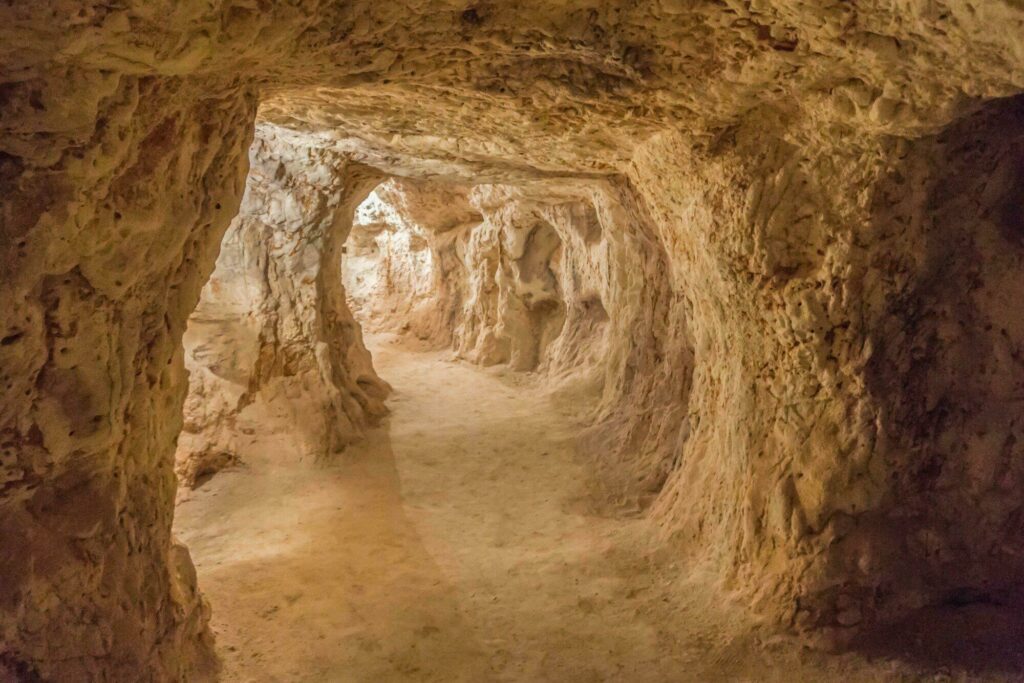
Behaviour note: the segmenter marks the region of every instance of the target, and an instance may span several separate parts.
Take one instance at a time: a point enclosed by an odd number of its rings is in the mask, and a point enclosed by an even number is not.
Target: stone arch
[[[236,460],[237,442],[245,431],[268,430],[275,421],[292,430],[300,455],[316,460],[341,450],[387,412],[382,401],[389,388],[375,373],[341,288],[340,247],[350,232],[354,210],[382,176],[327,150],[313,148],[273,126],[261,126],[250,152],[250,170],[240,211],[227,230],[215,271],[205,287],[185,337],[190,383],[185,429],[179,441],[176,470],[186,486]],[[253,423],[244,428],[238,421]]]

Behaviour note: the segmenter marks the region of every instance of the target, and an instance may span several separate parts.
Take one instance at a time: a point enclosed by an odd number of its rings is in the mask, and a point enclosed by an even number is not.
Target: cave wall
[[[172,542],[171,529],[175,483],[171,460],[187,384],[180,344],[185,322],[214,263],[220,239],[241,200],[256,104],[252,91],[223,82],[109,77],[92,81],[91,99],[29,119],[17,117],[17,104],[4,107],[3,200],[0,280],[3,284],[0,361],[4,400],[0,408],[0,661],[0,676],[68,680],[129,679],[145,671],[165,680],[183,677],[211,656],[206,604],[200,599],[187,549]]]
[[[1017,482],[1017,423],[1010,398],[1020,384],[1019,338],[1014,332],[1021,309],[1004,296],[1020,276],[1019,211],[1020,101],[987,109],[939,135],[912,142],[851,136],[827,145],[806,131],[794,130],[788,139],[767,140],[759,131],[740,129],[697,155],[671,136],[656,138],[637,156],[631,177],[666,246],[693,342],[692,422],[679,458],[652,510],[652,518],[691,558],[708,564],[763,613],[775,614],[831,644],[846,644],[862,625],[929,604],[988,596],[1019,587],[1019,507],[1003,494]]]
[[[605,332],[609,318],[602,299],[611,295],[609,238],[605,237],[595,203],[603,197],[598,184],[570,183],[521,186],[484,184],[473,187],[449,183],[395,178],[375,189],[373,201],[361,206],[342,266],[346,289],[363,325],[370,330],[408,333],[435,346],[452,346],[462,358],[484,365],[506,364],[518,371],[541,371],[551,376],[586,367],[597,368],[606,349]]]
[[[1020,97],[993,103],[934,137],[903,146],[871,198],[872,236],[879,244],[870,266],[897,275],[876,323],[867,331],[872,353],[865,369],[865,386],[877,406],[882,454],[891,478],[888,500],[897,506],[900,515],[869,514],[862,525],[886,539],[877,554],[891,557],[893,580],[887,587],[896,610],[938,598],[954,604],[1006,600],[1006,588],[1018,586],[1024,569],[1020,553],[1023,509],[1017,493],[1024,477],[1020,407],[1024,385],[1024,306],[1016,295],[1024,281],[1024,101]],[[908,577],[900,565],[908,558],[918,569]]]
[[[564,180],[607,183],[624,230],[613,238],[637,250],[611,268],[610,324],[632,343],[611,347],[606,395],[633,397],[636,408],[605,401],[600,416],[610,438],[593,442],[596,462],[630,498],[656,497],[650,518],[665,530],[667,548],[719,568],[767,617],[809,626],[855,626],[956,590],[982,590],[1020,573],[1011,550],[1017,539],[1016,424],[1007,409],[1016,379],[1017,328],[1000,295],[1014,284],[1012,180],[1011,147],[929,138],[986,100],[1024,90],[1024,10],[1016,0],[851,3],[761,2],[558,3],[342,2],[250,3],[246,1],[81,3],[46,1],[0,5],[0,292],[4,301],[0,354],[5,399],[0,407],[0,545],[20,550],[0,557],[0,668],[62,679],[185,678],[208,645],[186,551],[172,544],[173,452],[186,386],[181,337],[241,196],[254,117],[301,131],[347,157],[392,172],[498,183]],[[963,224],[977,229],[942,282],[943,235],[961,235]],[[951,170],[987,179],[964,194]],[[920,559],[925,570],[908,582],[899,564]],[[922,184],[917,200],[900,199],[907,177]],[[636,314],[617,318],[615,296]],[[971,349],[991,350],[982,370]]]
[[[517,197],[511,188],[486,185],[474,188],[471,200],[483,217],[483,221],[467,233],[463,250],[464,269],[462,274],[465,303],[455,333],[454,344],[459,356],[486,366],[503,363],[518,371],[535,370],[545,360],[546,349],[562,331],[565,318],[565,293],[560,286],[565,245],[556,229],[541,216],[537,208]]]
[[[409,178],[392,178],[378,186],[368,201],[359,207],[342,262],[342,275],[348,299],[362,327],[368,331],[410,334],[429,347],[450,346],[461,313],[465,286],[463,257],[466,231],[483,220],[469,200],[469,187],[458,183]]]
[[[227,231],[214,273],[202,293],[185,335],[186,365],[190,374],[190,390],[184,408],[185,423],[176,454],[176,470],[182,482],[193,486],[197,478],[235,462],[248,434],[286,432],[302,456],[314,461],[340,451],[386,413],[383,401],[389,387],[377,377],[341,287],[340,248],[349,235],[355,209],[381,177],[377,173],[348,163],[346,158],[327,149],[305,146],[302,136],[290,136],[272,126],[260,126],[250,153],[251,165],[241,209]]]
[[[864,392],[863,316],[870,314],[851,270],[861,263],[855,233],[867,218],[866,198],[880,171],[884,151],[870,146],[808,146],[741,128],[702,153],[686,149],[674,135],[659,136],[638,154],[631,178],[668,251],[673,284],[685,301],[677,311],[686,317],[694,355],[689,432],[650,514],[691,560],[708,564],[730,589],[746,596],[758,609],[804,627],[856,626],[874,597],[858,579],[873,575],[870,552],[839,560],[837,543],[857,513],[880,505],[885,477],[874,454],[875,418]],[[839,192],[833,174],[846,173]]]

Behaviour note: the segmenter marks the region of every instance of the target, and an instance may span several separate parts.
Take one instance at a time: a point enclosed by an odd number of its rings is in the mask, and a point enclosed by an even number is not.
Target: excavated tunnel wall
[[[1023,8],[1011,1],[903,3],[596,3],[586,8],[541,2],[455,6],[445,1],[252,3],[222,0],[213,3],[17,4],[0,7],[0,294],[0,547],[0,613],[0,672],[29,679],[187,680],[211,655],[206,612],[187,553],[171,536],[175,481],[173,456],[187,390],[182,336],[243,197],[255,119],[309,139],[309,154],[331,153],[333,169],[372,167],[383,173],[495,184],[586,187],[608,247],[603,398],[585,450],[610,494],[647,507],[653,534],[668,552],[720,571],[725,586],[770,619],[838,641],[922,604],[1017,587],[1021,576],[1021,427],[1014,407],[1021,391],[1023,333],[1017,292],[1021,271],[1020,101],[987,102],[1024,91]],[[346,178],[319,199],[290,184],[287,164],[257,169],[296,201],[297,224],[251,224],[293,242],[248,244],[311,256],[269,299],[281,312],[321,306],[300,331],[261,320],[256,335],[266,378],[293,367],[325,418],[355,424],[375,412],[374,378],[363,362],[341,295],[337,247],[345,231],[322,211],[356,204],[373,183]],[[325,287],[311,299],[287,283],[298,272]]]

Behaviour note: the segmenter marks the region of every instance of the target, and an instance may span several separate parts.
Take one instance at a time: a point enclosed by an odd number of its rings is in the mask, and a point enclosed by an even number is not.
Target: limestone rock
[[[379,185],[359,210],[342,259],[342,272],[347,296],[363,327],[371,331],[409,332],[429,345],[446,346],[452,342],[453,331],[461,314],[466,275],[463,263],[466,231],[483,220],[468,200],[468,188],[457,184],[396,178]]]
[[[381,410],[382,392],[345,306],[338,263],[347,218],[380,173],[528,189],[473,196],[480,215],[458,340],[466,355],[526,367],[573,363],[574,335],[599,338],[603,393],[593,429],[582,445],[612,499],[644,509],[659,547],[711,572],[773,623],[809,629],[861,628],[960,592],[1015,589],[1021,578],[1021,358],[1020,99],[1024,84],[1024,8],[1018,0],[622,2],[301,1],[292,3],[41,0],[0,5],[0,419],[0,548],[0,614],[0,673],[60,680],[191,680],[210,647],[189,561],[170,536],[175,490],[173,456],[187,391],[183,335],[229,224],[239,213],[255,121],[283,156],[278,167],[256,147],[255,179],[288,199],[278,206],[254,184],[225,250],[250,248],[232,262],[287,266],[236,294],[262,302],[259,315],[220,327],[221,347],[189,346],[189,363],[204,357],[227,372],[192,375],[217,404],[190,404],[185,460],[227,452],[218,428],[245,402],[292,390],[310,405],[311,447],[338,448]],[[598,294],[608,322],[584,305]],[[595,276],[569,289],[568,272]]]
[[[251,152],[251,167],[241,209],[228,230],[213,275],[205,287],[185,337],[186,365],[190,373],[190,393],[185,405],[185,425],[176,458],[178,475],[186,485],[237,460],[238,444],[245,430],[284,431],[301,441],[299,451],[314,460],[339,451],[361,435],[364,428],[387,413],[382,401],[389,387],[378,378],[344,298],[339,269],[340,244],[347,238],[355,207],[379,178],[372,171],[348,166],[344,158],[276,136],[274,127],[261,127]]]

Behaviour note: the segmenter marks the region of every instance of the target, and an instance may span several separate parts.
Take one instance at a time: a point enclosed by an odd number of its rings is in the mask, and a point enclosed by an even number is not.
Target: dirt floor
[[[225,681],[743,681],[958,680],[960,676],[943,669],[925,674],[895,659],[868,661],[858,654],[832,657],[809,651],[787,639],[759,637],[740,608],[714,598],[701,581],[667,562],[648,558],[637,541],[642,520],[587,516],[584,470],[574,445],[571,413],[528,377],[451,361],[449,353],[411,351],[385,335],[369,339],[379,372],[395,387],[390,421],[333,463],[296,465],[287,434],[255,435],[243,455],[244,465],[221,473],[184,498],[177,511],[176,534],[191,548],[201,587],[213,606],[213,623]]]

